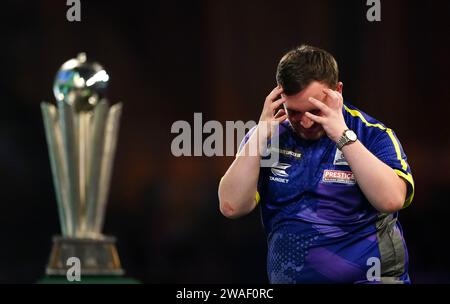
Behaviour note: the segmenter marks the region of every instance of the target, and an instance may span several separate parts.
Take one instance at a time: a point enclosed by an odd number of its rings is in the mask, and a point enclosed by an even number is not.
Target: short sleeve
[[[238,149],[238,153],[242,150],[243,146],[247,143],[251,135],[252,135],[256,128],[256,126],[255,126],[249,130],[244,137],[241,142]]]
[[[388,128],[382,130],[374,139],[369,146],[369,150],[379,159],[389,166],[402,178],[406,181],[408,186],[407,197],[403,207],[404,209],[411,204],[414,194],[414,182],[411,170],[407,160],[407,158],[401,145],[393,130]]]

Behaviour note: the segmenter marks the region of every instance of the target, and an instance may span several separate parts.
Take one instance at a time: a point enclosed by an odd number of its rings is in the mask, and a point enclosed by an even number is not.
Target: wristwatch
[[[336,143],[338,149],[340,150],[346,145],[354,142],[357,140],[357,136],[354,131],[348,129],[344,131],[343,134],[338,141],[337,144]]]

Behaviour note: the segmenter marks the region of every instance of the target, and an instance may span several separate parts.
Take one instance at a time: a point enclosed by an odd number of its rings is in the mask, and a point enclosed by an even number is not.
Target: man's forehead
[[[318,85],[310,85],[298,93],[294,95],[287,96],[283,95],[286,99],[286,107],[290,109],[300,111],[317,108],[311,104],[308,100],[309,96],[319,100],[324,101],[326,95],[322,90],[327,87],[317,82]]]
[[[293,100],[297,100],[306,99],[310,97],[318,97],[323,96],[326,94],[322,91],[327,88],[328,88],[326,85],[316,81],[313,81],[301,91],[294,95],[287,96],[284,94],[282,94],[283,96]]]

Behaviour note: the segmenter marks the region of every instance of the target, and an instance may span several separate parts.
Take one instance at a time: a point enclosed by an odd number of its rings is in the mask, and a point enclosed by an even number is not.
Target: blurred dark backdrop
[[[275,85],[275,68],[280,57],[289,49],[304,42],[327,49],[337,57],[344,86],[344,98],[395,130],[409,158],[416,184],[416,195],[412,205],[400,214],[410,255],[410,274],[414,282],[450,282],[450,264],[448,260],[448,215],[450,211],[450,127],[447,120],[450,107],[449,73],[450,63],[449,1],[382,1],[381,22],[370,23],[366,19],[366,0],[338,1],[299,0],[285,1],[93,1],[82,0],[82,21],[70,23],[66,19],[66,1],[11,1],[2,1],[0,13],[0,238],[0,282],[32,283],[43,276],[51,246],[51,236],[60,233],[45,137],[39,104],[42,100],[53,101],[52,86],[54,75],[62,63],[83,51],[92,59],[100,62],[111,76],[109,95],[111,101],[124,101],[124,108],[104,232],[117,236],[119,253],[128,275],[148,283],[262,283],[267,281],[265,270],[266,244],[258,212],[234,221],[223,218],[218,211],[217,186],[220,178],[232,161],[231,157],[173,157],[169,146],[175,135],[169,131],[173,122],[182,119],[193,123],[193,112],[203,112],[203,120],[257,120],[265,97]]]

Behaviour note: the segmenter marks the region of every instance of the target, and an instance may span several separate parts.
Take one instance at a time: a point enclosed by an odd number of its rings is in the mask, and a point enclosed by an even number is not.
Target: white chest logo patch
[[[276,176],[269,176],[269,178],[272,182],[273,181],[281,183],[288,183],[289,181],[290,180],[286,178],[290,176],[289,175],[286,171],[291,166],[290,164],[282,163],[276,163],[272,166],[271,170],[272,174]]]
[[[335,157],[333,163],[335,165],[344,165],[348,166],[348,164],[341,150],[337,149],[336,148],[336,152]]]

